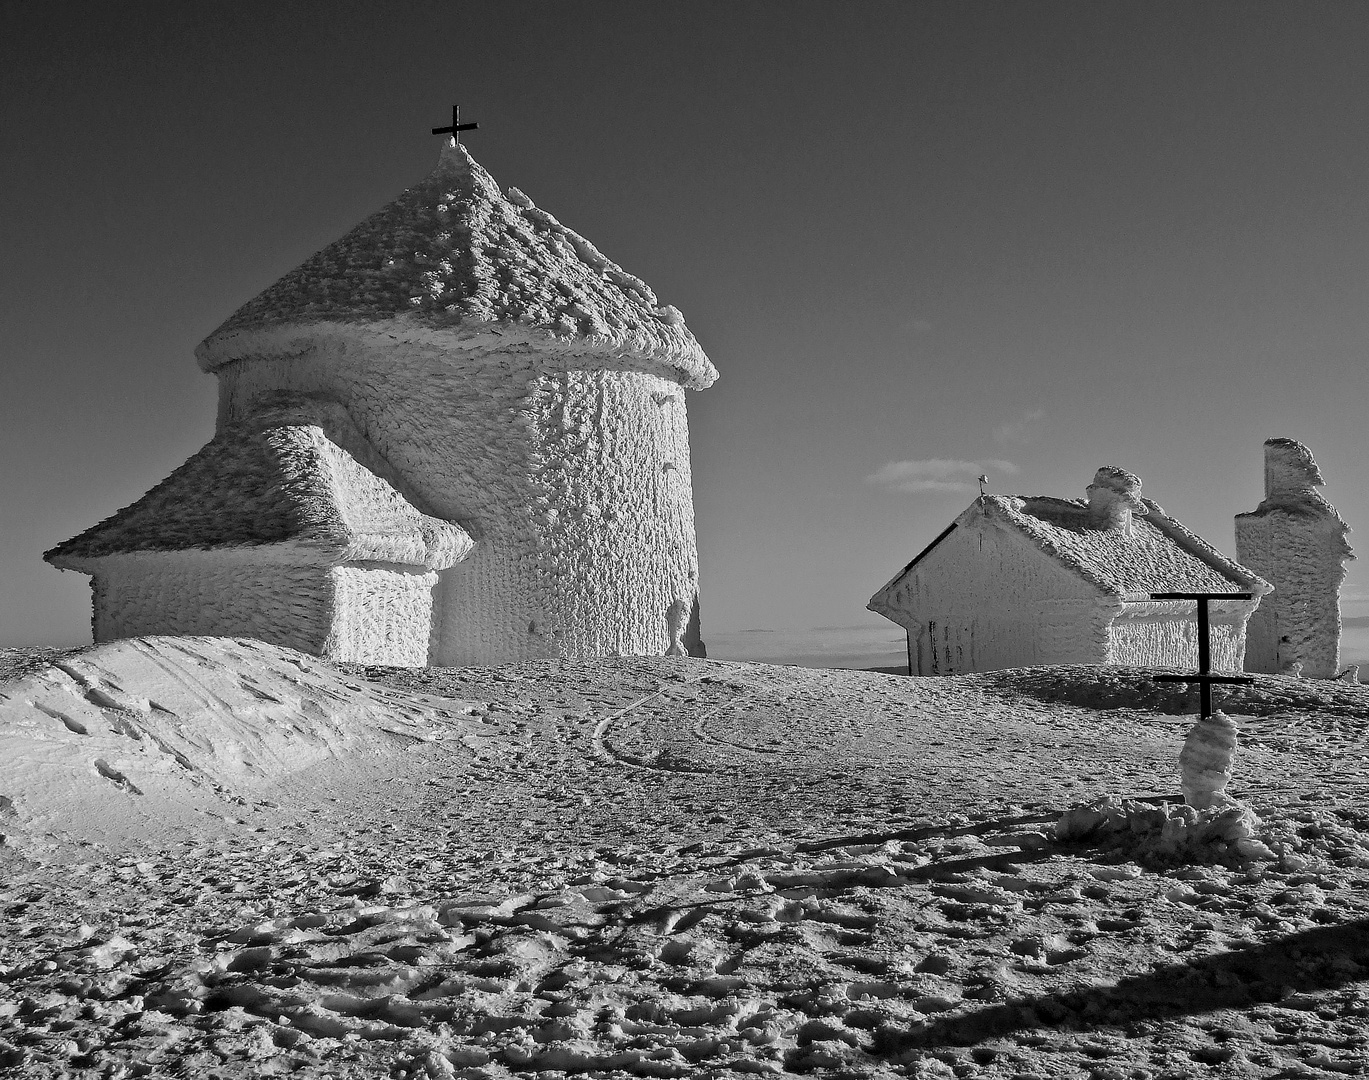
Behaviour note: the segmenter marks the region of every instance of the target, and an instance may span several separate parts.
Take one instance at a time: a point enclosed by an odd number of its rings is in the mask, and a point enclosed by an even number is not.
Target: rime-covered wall
[[[1337,517],[1293,515],[1275,510],[1263,516],[1243,515],[1236,518],[1237,560],[1276,585],[1273,593],[1266,597],[1250,621],[1246,670],[1261,672],[1282,672],[1299,663],[1304,676],[1329,678],[1338,673],[1341,624],[1339,590],[1345,575],[1344,527]]]
[[[235,636],[250,637],[317,655],[322,654],[333,610],[333,585],[326,566],[264,563],[235,552],[188,551],[127,554],[99,559],[92,571],[94,641],[98,643],[120,638],[155,634]]]
[[[435,572],[420,572],[388,564],[346,564],[339,566],[268,561],[250,551],[188,551],[127,554],[100,559],[92,570],[95,642],[142,635],[201,635],[255,638],[334,660],[421,667],[427,660]]]
[[[573,359],[526,350],[454,356],[416,344],[377,343],[360,336],[316,339],[288,358],[236,361],[221,368],[220,423],[246,415],[258,399],[278,389],[320,394],[343,403],[365,436],[436,515],[462,525],[477,542],[468,559],[440,574],[429,662],[445,665],[502,663],[530,658],[701,651],[695,618],[698,573],[684,388],[673,379],[594,361],[578,369]]]
[[[336,661],[418,667],[427,665],[434,590],[439,574],[388,565],[372,564],[346,564],[329,569],[334,599],[334,617],[321,654]]]
[[[1196,669],[1198,664],[1197,621],[1193,602],[1126,604],[1123,612],[1110,627],[1106,663],[1145,667],[1170,667]],[[1253,602],[1211,604],[1209,639],[1211,668],[1218,671],[1241,671],[1245,649],[1245,626]]]
[[[1323,480],[1307,448],[1294,440],[1275,439],[1265,442],[1265,498],[1255,511],[1235,517],[1236,559],[1275,586],[1249,621],[1245,669],[1258,672],[1285,672],[1300,664],[1302,674],[1309,677],[1334,677],[1339,670],[1341,622],[1339,592],[1345,576],[1345,560],[1353,557],[1345,535],[1349,530],[1333,506],[1314,490]]]
[[[990,521],[978,522],[958,525],[908,573],[889,599],[894,609],[886,614],[908,630],[911,666],[916,675],[950,674],[1043,664],[1105,662],[1109,641],[1109,624],[1121,605],[1057,564],[1025,540]]]

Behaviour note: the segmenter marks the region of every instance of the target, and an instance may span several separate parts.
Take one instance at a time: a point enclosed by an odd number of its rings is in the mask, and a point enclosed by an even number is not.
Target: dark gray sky
[[[1369,335],[1369,6],[1361,3],[1104,3],[508,2],[6,4],[0,7],[0,461],[0,644],[88,641],[88,579],[46,567],[39,553],[138,497],[211,437],[216,385],[196,368],[192,348],[239,305],[429,171],[453,100],[482,128],[465,141],[502,185],[515,185],[681,309],[723,378],[689,400],[706,630],[862,623],[868,597],[967,504],[981,466],[997,491],[1081,496],[1097,465],[1118,464],[1141,475],[1147,495],[1230,554],[1233,516],[1261,498],[1261,441],[1275,434],[1308,442],[1329,481],[1325,492],[1353,525],[1369,522],[1366,350]],[[1346,611],[1369,612],[1369,571],[1351,570]]]

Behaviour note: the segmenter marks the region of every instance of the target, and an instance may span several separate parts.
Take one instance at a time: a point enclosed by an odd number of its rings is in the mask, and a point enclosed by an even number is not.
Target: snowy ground
[[[1369,803],[1362,784],[1369,745],[1369,688],[1268,677],[1226,699],[1245,740],[1233,787],[1257,809],[1274,861],[1243,862],[1211,845],[1197,862],[1166,859],[1128,832],[1063,844],[1052,828],[1065,809],[1103,794],[1174,801],[1177,751],[1188,722],[1184,690],[1112,669],[1058,668],[935,680],[685,659],[630,659],[419,672],[331,667],[293,652],[220,639],[140,639],[62,657],[1,654],[0,733],[0,911],[0,1073],[21,1077],[500,1076],[571,1072],[610,1077],[771,1075],[1064,1077],[1331,1076],[1369,1072]]]

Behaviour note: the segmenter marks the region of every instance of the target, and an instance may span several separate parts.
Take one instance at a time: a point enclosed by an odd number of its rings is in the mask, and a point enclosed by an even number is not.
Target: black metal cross
[[[461,131],[478,129],[478,123],[461,124],[459,118],[459,106],[453,105],[452,110],[452,126],[432,129],[432,135],[451,134],[459,146]]]
[[[1211,687],[1213,683],[1232,684],[1248,684],[1254,681],[1251,676],[1233,676],[1215,675],[1210,672],[1209,610],[1207,605],[1211,599],[1233,599],[1247,600],[1252,598],[1252,593],[1150,593],[1150,600],[1192,600],[1197,601],[1199,670],[1197,674],[1177,675],[1154,675],[1155,681],[1201,683],[1201,717],[1206,718],[1211,715]]]

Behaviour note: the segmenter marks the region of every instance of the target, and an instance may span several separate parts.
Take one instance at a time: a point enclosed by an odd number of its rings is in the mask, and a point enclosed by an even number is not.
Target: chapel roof
[[[886,595],[955,529],[989,521],[1020,534],[1046,555],[1109,595],[1126,600],[1138,600],[1153,592],[1249,592],[1261,596],[1273,587],[1246,568],[1228,558],[1170,516],[1156,502],[1139,497],[1146,514],[1132,516],[1130,529],[1099,528],[1085,501],[1051,497],[988,494],[976,499],[958,518],[872,598],[870,607],[878,612],[887,604]]]
[[[198,347],[197,356],[207,372],[238,358],[300,347],[301,331],[394,330],[450,346],[528,347],[571,355],[606,358],[609,363],[660,368],[691,387],[706,388],[718,375],[676,308],[660,304],[651,288],[600,253],[592,243],[561,224],[515,187],[503,194],[490,174],[471,158],[465,147],[449,139],[432,173],[239,308]]]
[[[421,512],[391,484],[362,462],[339,443],[353,441],[337,431],[339,407],[313,402],[305,407],[269,408],[247,420],[229,426],[142,498],[77,536],[44,553],[44,558],[57,567],[90,572],[89,561],[112,555],[172,551],[274,549],[270,557],[312,562],[374,561],[445,570],[467,554],[474,543],[460,527]]]
[[[1147,514],[1133,516],[1130,530],[1100,528],[1092,524],[1085,501],[1039,496],[988,495],[989,512],[1014,527],[1046,553],[1112,595],[1124,597],[1139,593],[1185,591],[1248,591],[1260,594],[1273,588],[1249,570],[1230,559],[1167,514],[1154,501],[1141,497]]]

